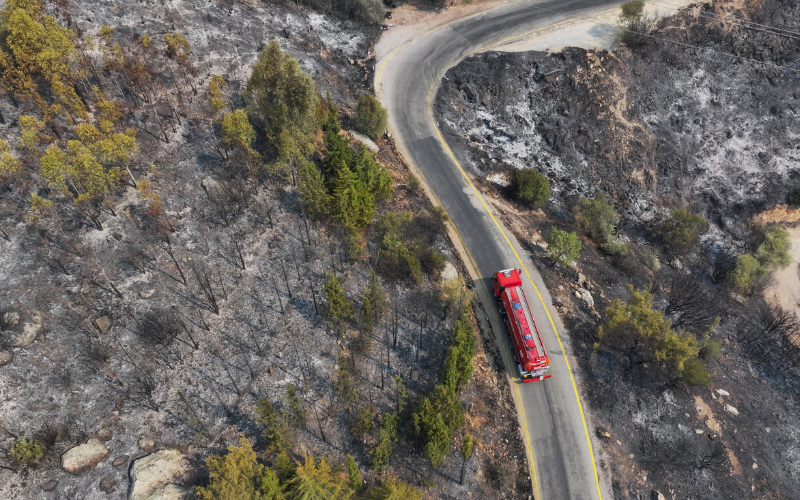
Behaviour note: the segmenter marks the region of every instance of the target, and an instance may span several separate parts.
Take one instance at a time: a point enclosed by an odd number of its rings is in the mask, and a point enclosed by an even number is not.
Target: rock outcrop
[[[130,479],[131,483],[129,500],[179,500],[185,498],[186,491],[178,485],[185,477],[190,468],[188,461],[180,451],[172,449],[161,450],[136,460],[131,468]]]
[[[24,348],[29,346],[36,340],[43,330],[43,318],[40,312],[36,311],[31,311],[30,320],[25,322],[23,325],[22,332],[20,333],[10,342],[9,346],[15,348]]]
[[[69,473],[76,476],[81,475],[94,467],[99,463],[109,454],[109,450],[105,446],[98,438],[92,438],[87,441],[87,443],[71,448],[64,453],[61,458],[61,465],[64,470]]]

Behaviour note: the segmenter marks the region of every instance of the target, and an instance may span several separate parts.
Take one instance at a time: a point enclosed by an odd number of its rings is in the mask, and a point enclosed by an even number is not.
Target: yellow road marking
[[[590,451],[590,456],[594,474],[598,498],[602,500],[602,496],[596,464],[585,415],[571,367],[557,328],[546,304],[537,286],[531,277],[521,258],[487,205],[485,201],[457,160],[442,136],[438,126],[436,128],[438,139],[482,204],[518,261],[535,291],[545,311],[556,337],[565,361],[580,413],[587,444]],[[513,384],[520,406],[526,445],[526,452],[530,455],[532,477],[534,485],[535,498],[540,498],[530,438],[520,391],[517,383]],[[481,50],[498,45],[505,42],[577,20],[583,19],[581,17],[562,21],[496,42],[477,49],[469,53],[472,55]],[[399,46],[387,55],[380,68],[376,79],[378,83],[376,87],[379,98],[381,95],[380,88],[383,72],[390,59],[412,39]],[[431,120],[435,123],[430,104],[430,96],[434,86],[441,78],[440,74],[430,86],[427,99],[428,110]],[[478,267],[458,229],[455,229],[476,271]],[[461,20],[457,20],[424,33],[427,35]],[[441,206],[441,202],[431,188],[430,190]],[[615,9],[604,10],[600,13],[608,12]],[[424,178],[423,173],[419,171],[420,175]]]

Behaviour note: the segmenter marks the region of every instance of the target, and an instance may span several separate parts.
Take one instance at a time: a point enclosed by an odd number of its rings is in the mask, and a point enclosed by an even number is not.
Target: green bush
[[[621,9],[621,13],[620,15],[622,19],[633,19],[641,17],[643,13],[644,2],[640,0],[631,0],[622,4]]]
[[[664,215],[656,222],[655,229],[656,234],[665,242],[668,247],[675,251],[682,251],[687,249],[694,245],[699,239],[700,235],[708,230],[708,224],[702,216],[694,214],[688,209],[679,207],[671,209],[668,215]]]
[[[582,243],[574,232],[570,232],[562,231],[552,226],[550,234],[547,239],[548,246],[548,250],[552,258],[556,260],[560,265],[565,266],[578,258],[582,247]]]
[[[422,187],[421,182],[417,177],[412,174],[408,174],[407,187],[410,192],[416,194],[420,191]]]
[[[602,192],[598,192],[593,199],[581,199],[577,204],[574,209],[577,219],[581,226],[595,239],[603,243],[608,242],[612,239],[617,224],[619,223],[620,217],[615,210],[608,194]]]
[[[359,131],[374,139],[380,136],[386,129],[388,121],[388,112],[374,96],[370,94],[364,94],[359,97],[356,107],[356,119]]]
[[[14,445],[11,448],[8,453],[8,457],[20,463],[29,463],[34,462],[40,459],[44,456],[46,449],[45,445],[42,441],[35,439],[18,438]]]
[[[737,255],[735,267],[731,275],[731,282],[735,291],[741,294],[749,294],[752,287],[760,280],[768,275],[768,270],[761,266],[756,258],[748,254]]]
[[[705,360],[710,360],[715,359],[719,357],[721,353],[721,347],[719,342],[710,340],[704,343],[700,348],[699,357]]]
[[[521,201],[529,206],[538,207],[542,206],[549,198],[551,194],[549,179],[543,174],[538,173],[535,169],[522,169],[515,172],[516,197]]]
[[[780,268],[786,268],[791,262],[791,257],[788,252],[791,248],[791,244],[788,231],[780,227],[775,226],[767,229],[764,235],[764,240],[757,249],[754,256],[758,261],[760,265],[771,271]]]
[[[693,385],[707,385],[712,381],[706,367],[703,362],[696,358],[694,358],[686,361],[683,368],[682,377],[689,383]]]

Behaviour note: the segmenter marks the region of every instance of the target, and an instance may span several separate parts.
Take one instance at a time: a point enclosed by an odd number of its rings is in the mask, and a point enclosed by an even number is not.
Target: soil
[[[692,5],[667,20],[656,35],[665,39],[636,48],[617,46],[613,51],[567,48],[560,52],[481,53],[449,70],[436,98],[434,112],[452,149],[502,219],[537,262],[572,339],[586,385],[587,399],[612,474],[615,499],[644,499],[658,491],[668,498],[794,498],[800,476],[798,350],[789,343],[791,328],[769,337],[760,326],[765,308],[762,296],[734,297],[724,285],[725,256],[753,250],[758,243],[756,224],[792,222],[793,210],[779,207],[800,185],[796,143],[797,74],[794,70],[797,49],[792,39],[749,28],[738,19],[792,30],[800,18],[797,1],[766,1],[750,6],[727,2]],[[672,376],[666,366],[595,346],[596,330],[613,298],[627,299],[625,285],[652,286],[656,307],[665,308],[670,296],[670,285],[687,276],[704,290],[706,307],[722,319],[710,336],[722,345],[720,358],[706,362],[713,381],[709,386],[691,386]],[[660,263],[649,268],[634,259],[614,258],[603,252],[579,228],[570,210],[576,201],[602,190],[610,193],[623,218],[618,234],[640,252],[654,252]],[[658,209],[683,205],[706,217],[711,226],[700,244],[687,253],[672,253],[654,237],[650,225]],[[513,201],[513,172],[521,168],[535,168],[549,177],[553,196],[542,210],[531,210]],[[544,244],[551,226],[581,233],[584,249],[574,268],[555,267]],[[788,294],[783,303],[792,314],[798,283],[795,263],[777,276],[776,292]],[[579,271],[585,276],[596,304],[592,309],[576,297]],[[693,325],[683,327],[702,337],[707,326]]]

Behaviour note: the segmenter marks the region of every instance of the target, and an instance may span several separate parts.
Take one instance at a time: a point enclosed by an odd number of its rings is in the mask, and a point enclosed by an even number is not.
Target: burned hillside
[[[767,1],[744,5],[734,2],[698,3],[654,24],[652,34],[608,52],[569,48],[555,54],[483,52],[448,70],[435,100],[434,114],[460,163],[471,172],[495,210],[536,259],[573,339],[597,432],[614,462],[609,465],[617,498],[646,498],[658,491],[668,498],[791,498],[798,480],[797,416],[800,382],[797,308],[782,309],[771,297],[769,271],[789,263],[785,247],[780,266],[765,269],[758,279],[741,287],[742,268],[777,233],[788,246],[787,232],[766,223],[796,218],[774,215],[792,211],[800,185],[797,140],[798,77],[796,31],[800,16],[797,2]],[[711,379],[681,377],[681,370],[636,344],[605,344],[597,327],[610,324],[605,310],[618,298],[623,306],[635,298],[657,317],[671,321],[666,328],[688,342]],[[551,196],[537,211],[517,197],[516,172],[530,168],[548,177]],[[547,248],[551,227],[577,233],[584,247],[573,266],[560,267]],[[691,241],[676,246],[664,236],[664,219],[681,213],[705,218]],[[615,213],[604,232],[591,230],[582,211],[592,203]],[[773,214],[755,216],[789,202]]]

